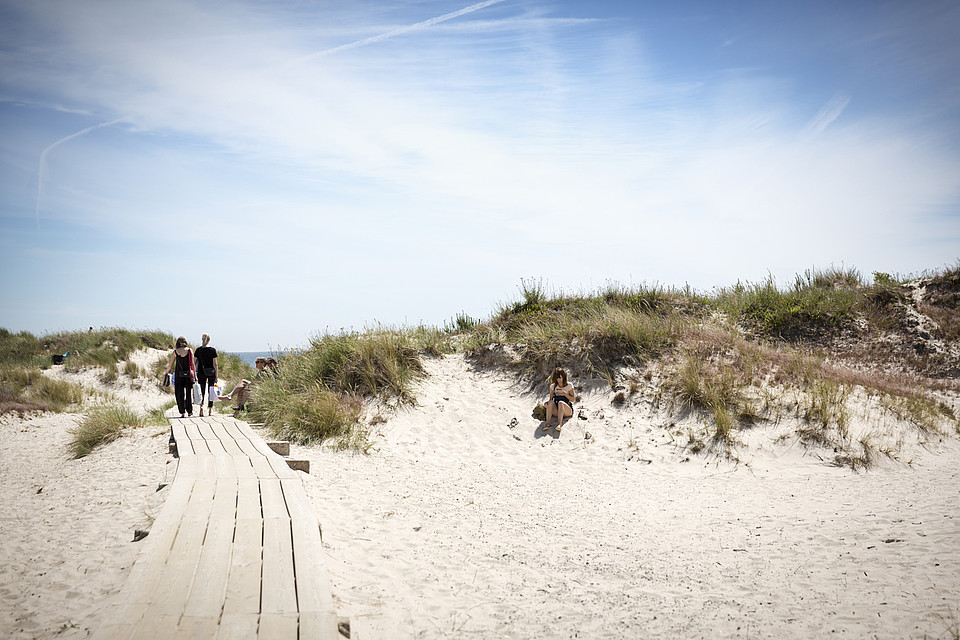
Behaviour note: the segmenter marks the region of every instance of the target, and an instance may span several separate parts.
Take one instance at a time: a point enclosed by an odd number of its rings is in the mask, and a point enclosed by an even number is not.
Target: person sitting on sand
[[[241,410],[245,409],[246,402],[250,399],[252,389],[251,388],[255,381],[260,380],[265,374],[265,369],[268,365],[268,358],[258,357],[255,361],[255,365],[257,369],[257,373],[254,381],[243,379],[239,382],[229,394],[219,396],[218,401],[234,400],[234,417]]]
[[[554,414],[556,414],[558,422],[557,431],[561,431],[563,420],[573,416],[573,403],[576,399],[576,394],[572,384],[568,383],[567,376],[563,368],[556,368],[552,374],[548,401],[545,404],[546,413],[545,430],[549,429]]]

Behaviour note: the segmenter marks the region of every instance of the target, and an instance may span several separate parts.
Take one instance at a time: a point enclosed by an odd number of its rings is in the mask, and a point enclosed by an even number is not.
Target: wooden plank
[[[213,499],[213,505],[210,514],[211,521],[216,520],[226,520],[232,522],[236,521],[237,513],[237,507],[239,488],[238,482],[236,478],[223,477],[217,477],[215,492]]]
[[[216,637],[217,640],[249,640],[257,637],[257,632],[259,621],[259,614],[254,613],[250,614],[225,614],[221,617],[220,624],[217,630]],[[307,640],[306,636],[303,640]]]
[[[299,611],[304,612],[320,613],[335,610],[319,529],[315,523],[295,519],[291,524],[293,540],[294,560]]]
[[[216,439],[208,439],[204,441],[208,448],[211,454],[215,456],[228,456],[227,452],[223,444],[220,440]]]
[[[236,467],[238,462],[232,456],[226,455],[219,455],[214,458],[215,462],[216,472],[218,480],[223,479],[237,479],[238,475]]]
[[[260,610],[262,562],[262,549],[263,521],[259,519],[238,519],[236,523],[231,561],[223,607],[223,618],[226,619],[230,616],[259,615]],[[242,617],[235,624],[241,626]]]
[[[339,634],[338,625],[338,617],[334,611],[315,613],[301,611],[299,625],[299,638],[303,639],[318,640],[343,640],[343,636]]]
[[[216,636],[219,624],[219,613],[217,616],[205,617],[189,616],[185,615],[180,618],[179,624],[177,629],[171,637],[175,639],[190,640],[197,640],[203,638],[212,638]]]
[[[268,447],[264,439],[258,434],[246,423],[241,421],[237,421],[237,427],[242,434],[256,446],[258,451],[267,456],[272,455],[276,455],[274,451]]]
[[[206,418],[199,418],[196,424],[201,437],[206,440],[217,440],[219,439],[214,432],[210,424]]]
[[[243,453],[243,454],[252,458],[258,457],[262,457],[262,454],[258,451],[253,443],[249,439],[242,437],[234,440],[238,447]]]
[[[269,462],[264,456],[254,454],[250,459],[253,466],[256,471],[258,479],[274,479],[278,478],[277,474]]]
[[[186,420],[181,420],[184,424],[184,428],[188,436],[192,440],[202,440],[204,439],[200,433],[198,426],[193,419],[188,419]]]
[[[179,527],[177,538],[167,562],[162,569],[152,595],[150,605],[139,622],[133,637],[142,639],[171,637],[176,630],[178,622],[185,605],[184,595],[188,593],[194,580],[199,556],[206,528],[205,523],[197,522],[185,522]],[[177,597],[170,596],[177,593]]]
[[[298,630],[299,624],[297,612],[278,613],[261,613],[258,635],[257,637],[266,640],[271,640],[287,638],[294,640],[298,639]]]
[[[333,611],[334,607],[323,548],[319,521],[309,501],[301,480],[298,478],[293,480],[280,480],[286,504],[292,520],[291,525],[294,544],[294,557],[298,598],[298,607],[301,612],[320,612]]]
[[[292,537],[289,518],[270,518],[263,520],[263,558],[261,614],[272,613],[283,613],[297,610],[296,590],[293,557]]]
[[[241,479],[257,479],[257,473],[252,464],[250,458],[244,455],[243,457],[234,457],[235,469],[237,473],[237,477]]]
[[[201,438],[191,438],[190,442],[193,448],[195,454],[200,455],[209,454],[210,450],[207,443],[208,442]]]
[[[237,444],[234,438],[227,430],[222,422],[217,421],[212,423],[211,426],[227,453],[233,456],[243,455],[242,451]]]
[[[286,460],[271,451],[270,455],[266,457],[271,467],[278,478],[289,479],[300,479],[296,471],[289,466]]]
[[[288,519],[289,517],[283,495],[283,493],[279,479],[261,479],[259,483],[263,516],[264,519],[275,518],[281,518]]]
[[[235,529],[235,520],[217,519],[209,522],[197,565],[196,574],[184,610],[184,616],[198,618],[197,624],[203,624],[202,619],[212,619],[215,625],[219,619],[226,593],[227,583],[230,570]],[[214,633],[206,633],[195,637],[212,637]]]
[[[262,519],[262,510],[260,496],[259,481],[255,479],[240,478],[238,484],[237,519]]]
[[[168,614],[152,608],[146,612],[144,617],[138,625],[132,636],[132,640],[164,640],[170,638],[175,634],[179,620],[179,614]]]
[[[192,455],[194,451],[192,444],[189,437],[186,432],[185,426],[181,420],[171,420],[171,427],[177,446],[177,454],[181,457]]]

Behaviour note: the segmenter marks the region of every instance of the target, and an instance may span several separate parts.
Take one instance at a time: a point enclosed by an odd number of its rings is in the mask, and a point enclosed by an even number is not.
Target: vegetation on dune
[[[926,339],[953,339],[952,328],[958,321],[958,268],[953,268],[924,280],[941,315],[928,336],[924,330],[911,335],[911,292],[906,281],[879,272],[868,285],[857,271],[848,269],[809,270],[783,290],[770,278],[758,285],[739,284],[707,296],[690,291],[658,287],[630,289],[611,287],[593,296],[548,296],[540,282],[522,282],[521,300],[501,308],[491,320],[472,329],[463,344],[466,353],[480,363],[511,367],[540,387],[553,367],[563,365],[579,377],[581,386],[603,380],[615,389],[623,381],[637,388],[636,371],[651,362],[661,370],[659,396],[680,410],[699,414],[706,428],[702,434],[689,434],[692,451],[710,449],[731,454],[739,430],[765,419],[774,421],[791,412],[806,423],[796,434],[804,443],[835,448],[838,462],[858,469],[874,461],[878,452],[868,438],[850,437],[848,398],[858,389],[876,398],[885,410],[923,433],[936,433],[949,423],[960,429],[955,413],[934,394],[942,390],[960,391],[954,377],[937,374],[950,366],[949,356],[918,358]],[[623,393],[613,396],[623,403]]]
[[[446,333],[421,327],[407,330],[380,328],[361,333],[326,334],[313,338],[308,349],[283,355],[280,360],[280,372],[276,375],[268,375],[258,382],[248,412],[250,417],[264,424],[276,436],[299,442],[320,442],[333,439],[340,445],[363,449],[369,445],[361,418],[364,399],[394,400],[403,403],[413,403],[412,383],[423,375],[422,354],[437,355],[452,348],[445,339]]]
[[[124,429],[142,427],[148,424],[147,418],[124,406],[109,405],[97,407],[91,410],[82,420],[78,426],[70,431],[73,436],[69,446],[74,458],[80,458],[90,454],[97,447],[114,441],[122,435]]]
[[[414,384],[424,373],[423,357],[460,351],[478,365],[502,367],[517,373],[533,387],[543,387],[551,369],[562,364],[581,387],[610,388],[616,404],[622,405],[656,375],[649,389],[655,404],[694,418],[700,429],[688,431],[688,449],[734,456],[744,428],[763,422],[774,424],[791,415],[803,424],[793,436],[809,445],[834,449],[834,463],[864,469],[890,451],[869,433],[851,434],[851,398],[868,398],[880,412],[914,426],[921,436],[960,431],[960,422],[942,394],[959,392],[956,347],[960,331],[960,263],[956,266],[915,280],[875,272],[870,284],[854,269],[808,270],[782,289],[771,277],[758,284],[742,283],[705,295],[686,288],[608,286],[592,295],[549,294],[541,281],[522,280],[519,300],[500,306],[487,321],[478,321],[461,312],[443,327],[387,328],[315,336],[308,349],[281,354],[279,372],[258,379],[247,409],[247,418],[264,424],[278,437],[300,442],[332,441],[337,446],[366,450],[370,445],[364,410],[372,405],[415,403]],[[3,404],[59,410],[82,403],[82,391],[65,383],[57,385],[39,372],[57,352],[71,351],[71,367],[102,366],[106,379],[145,373],[124,358],[139,347],[173,348],[170,333],[112,330],[39,337],[0,330],[0,379]],[[106,418],[98,413],[83,441],[104,442],[134,421],[130,416]],[[255,371],[235,356],[220,354],[220,381],[227,391],[242,378],[253,379]],[[159,357],[148,373],[158,378],[167,361]]]

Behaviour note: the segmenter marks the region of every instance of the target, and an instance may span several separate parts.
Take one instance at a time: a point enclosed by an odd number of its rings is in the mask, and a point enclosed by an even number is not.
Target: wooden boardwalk
[[[171,420],[179,457],[179,466],[165,502],[122,589],[102,614],[103,625],[92,636],[97,639],[202,638],[341,639],[321,547],[320,525],[299,476],[248,425],[225,415]]]

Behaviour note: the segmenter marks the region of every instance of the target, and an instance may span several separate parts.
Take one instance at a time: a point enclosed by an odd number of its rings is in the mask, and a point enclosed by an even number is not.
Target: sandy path
[[[960,610],[960,447],[950,442],[910,466],[893,464],[861,476],[795,455],[760,461],[751,468],[676,462],[672,451],[656,444],[656,428],[631,415],[631,438],[646,440],[648,449],[627,462],[623,434],[608,433],[595,420],[567,426],[559,439],[541,435],[528,415],[533,399],[494,376],[471,372],[455,362],[433,363],[435,375],[420,390],[421,409],[404,411],[384,425],[378,452],[365,457],[297,447],[294,454],[312,458],[312,475],[304,477],[324,527],[335,596],[342,615],[384,612],[408,620],[421,638],[470,637],[524,638],[721,637],[764,638],[842,636],[892,638],[948,637]],[[496,390],[500,401],[482,408],[455,392],[463,386]],[[583,440],[583,428],[596,430],[590,445]]]
[[[368,456],[293,446],[293,456],[312,459],[312,474],[302,476],[322,522],[334,596],[341,615],[387,614],[407,621],[420,638],[798,638],[840,636],[855,638],[955,638],[960,630],[960,443],[956,439],[907,452],[908,464],[887,463],[865,475],[830,467],[796,447],[766,447],[738,467],[683,453],[663,427],[668,418],[643,402],[615,410],[606,394],[589,395],[581,404],[589,419],[569,422],[561,435],[540,433],[528,412],[536,400],[505,377],[470,370],[458,356],[427,362],[432,375],[419,388],[420,407],[401,410],[382,426],[375,452]],[[155,488],[174,473],[163,427],[147,427],[74,461],[65,449],[78,416],[46,415],[23,420],[0,417],[0,638],[84,638],[96,623],[100,607],[122,584],[139,548],[131,536],[157,512],[165,493]],[[130,385],[131,401],[146,407],[166,399],[146,384],[138,396]]]
[[[100,605],[120,587],[140,547],[132,542],[134,529],[148,527],[150,516],[155,516],[165,493],[156,489],[167,473],[166,436],[162,427],[146,427],[79,460],[71,460],[67,447],[70,437],[68,430],[76,425],[79,415],[47,415],[23,421],[4,418],[0,423],[0,467],[3,471],[0,527],[0,638],[84,638]]]

